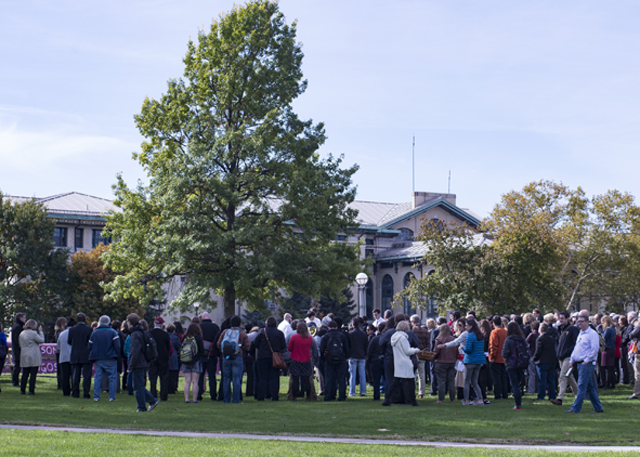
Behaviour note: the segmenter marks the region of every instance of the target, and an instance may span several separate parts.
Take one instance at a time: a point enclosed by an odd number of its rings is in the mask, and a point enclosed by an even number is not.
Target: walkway
[[[640,453],[640,447],[624,446],[544,445],[524,445],[508,444],[504,445],[494,444],[443,442],[415,441],[379,439],[338,438],[307,436],[266,435],[250,434],[190,432],[139,430],[106,429],[96,428],[60,427],[46,426],[33,426],[0,424],[0,429],[37,430],[46,431],[62,431],[78,433],[95,433],[176,437],[185,438],[205,438],[224,439],[228,438],[241,439],[268,440],[303,442],[314,442],[352,444],[369,444],[401,446],[412,446],[458,448],[510,449],[515,450],[539,450],[557,452],[603,452],[607,451],[620,452],[631,452]]]

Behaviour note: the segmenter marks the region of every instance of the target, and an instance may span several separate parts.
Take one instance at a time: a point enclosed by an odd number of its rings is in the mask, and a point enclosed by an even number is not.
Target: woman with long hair
[[[515,403],[514,410],[521,410],[522,398],[521,384],[524,374],[524,367],[518,367],[516,362],[519,354],[519,350],[524,350],[529,351],[520,327],[515,321],[510,321],[507,327],[507,337],[503,346],[502,355],[505,361],[507,370],[507,374],[509,378]]]
[[[465,368],[464,399],[462,405],[484,405],[482,392],[478,382],[481,366],[486,363],[484,352],[484,337],[475,319],[470,317],[466,319],[465,328],[468,333],[465,344],[462,348],[465,354],[463,360]],[[472,386],[476,396],[476,400],[472,402],[470,393]]]
[[[445,344],[455,339],[451,336],[450,326],[446,324],[441,324],[438,336],[435,340],[436,351],[436,358],[434,362],[434,373],[437,379],[438,399],[437,403],[441,403],[445,400],[445,395],[448,391],[450,400],[453,404],[455,400],[456,394],[455,382],[456,372],[455,365],[458,355],[458,348],[446,348]]]
[[[605,349],[601,354],[601,362],[600,381],[604,389],[615,389],[615,356],[616,351],[615,347],[616,341],[616,329],[613,319],[609,316],[604,316],[602,319],[603,335],[602,335],[605,342]]]
[[[192,403],[198,403],[198,381],[199,377],[202,372],[202,365],[201,358],[204,354],[204,349],[201,330],[199,324],[191,323],[188,328],[183,340],[180,355],[182,362],[182,369],[185,378],[184,391],[185,403],[190,403],[189,398],[189,392],[192,391]],[[188,350],[190,351],[189,360],[182,355]]]

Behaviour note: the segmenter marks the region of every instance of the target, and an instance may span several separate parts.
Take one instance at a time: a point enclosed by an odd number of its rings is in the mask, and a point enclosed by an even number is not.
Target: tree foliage
[[[79,312],[83,312],[92,320],[96,320],[102,315],[107,315],[114,319],[123,320],[130,313],[134,312],[144,316],[145,309],[136,298],[120,299],[116,301],[106,300],[104,287],[115,279],[116,274],[109,268],[105,266],[102,255],[110,249],[105,244],[100,244],[89,252],[79,251],[72,255],[69,267],[71,290],[69,314],[74,315]]]
[[[28,316],[43,321],[50,321],[64,305],[66,286],[66,261],[69,253],[65,250],[54,250],[53,236],[55,221],[47,217],[46,209],[34,200],[28,200],[21,202],[12,202],[0,193],[0,315],[4,325],[8,323],[16,312],[26,312]]]
[[[358,247],[332,241],[354,225],[355,212],[347,207],[356,195],[350,179],[358,167],[341,168],[341,158],[321,159],[316,151],[325,140],[324,125],[298,119],[290,105],[308,86],[301,73],[302,50],[296,40],[296,24],[287,24],[275,1],[255,1],[233,9],[188,43],[183,79],[169,80],[167,93],[158,100],[146,99],[135,122],[145,139],[141,153],[133,156],[148,173],[149,184],[131,190],[119,176],[115,204],[124,210],[109,217],[108,231],[115,241],[106,255],[107,265],[120,274],[108,289],[115,299],[156,295],[161,285],[175,275],[187,275],[186,287],[172,305],[185,309],[196,300],[206,307],[214,307],[210,290],[223,297],[226,317],[234,313],[236,298],[258,307],[265,299],[295,290],[312,295],[337,292],[346,286],[358,271]]]
[[[536,307],[546,310],[561,309],[576,309],[584,299],[614,311],[622,311],[630,305],[637,305],[640,291],[640,224],[640,211],[631,195],[614,190],[588,199],[581,188],[572,189],[560,183],[541,181],[528,184],[522,191],[505,193],[477,233],[466,226],[449,226],[444,229],[425,223],[419,238],[430,246],[423,262],[436,268],[434,274],[413,281],[397,298],[407,297],[415,303],[426,307],[426,298],[437,296],[442,308],[476,309],[489,313],[521,312]],[[491,243],[481,241],[490,237]]]

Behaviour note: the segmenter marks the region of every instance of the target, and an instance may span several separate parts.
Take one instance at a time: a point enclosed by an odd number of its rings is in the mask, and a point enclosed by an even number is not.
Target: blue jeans
[[[244,368],[243,358],[238,355],[232,360],[223,358],[222,363],[224,367],[223,372],[223,385],[224,403],[229,403],[231,400],[231,382],[233,382],[233,403],[239,403],[240,399],[242,379]]]
[[[591,363],[586,364],[581,363],[577,365],[578,373],[578,391],[574,403],[571,408],[575,412],[581,412],[582,403],[587,395],[596,411],[600,411],[604,409],[600,402],[597,391],[595,373],[595,365]]]
[[[536,368],[538,376],[538,387],[537,400],[543,400],[548,390],[549,400],[553,400],[556,399],[556,377],[555,364],[538,364]]]
[[[134,390],[137,402],[138,411],[146,411],[146,403],[154,403],[158,400],[145,388],[145,380],[146,368],[140,368],[132,370],[132,383]]]
[[[356,393],[356,386],[358,379],[360,384],[360,395],[366,395],[366,380],[365,363],[365,359],[357,359],[351,358],[349,361],[350,383],[350,395],[355,397]]]
[[[101,359],[94,362],[95,369],[94,386],[94,399],[100,399],[101,388],[103,375],[106,373],[109,383],[109,399],[115,399],[116,392],[118,384],[117,375],[117,360],[113,359]]]
[[[507,368],[507,373],[511,386],[512,391],[516,406],[521,408],[522,400],[522,392],[520,387],[522,379],[524,375],[524,370],[520,369],[511,370]]]

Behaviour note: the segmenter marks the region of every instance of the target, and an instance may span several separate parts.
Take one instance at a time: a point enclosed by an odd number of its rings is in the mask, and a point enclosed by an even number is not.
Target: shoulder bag
[[[269,338],[267,334],[266,327],[264,330],[264,334],[267,340],[269,346],[272,353],[272,366],[275,368],[281,369],[285,369],[286,368],[286,364],[283,357],[282,353],[273,351]]]

